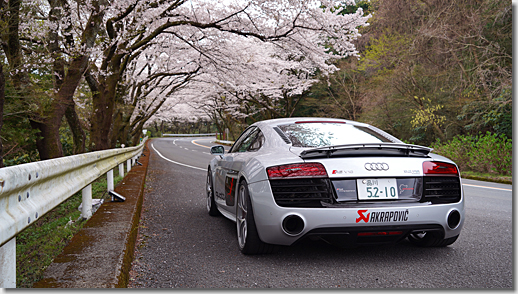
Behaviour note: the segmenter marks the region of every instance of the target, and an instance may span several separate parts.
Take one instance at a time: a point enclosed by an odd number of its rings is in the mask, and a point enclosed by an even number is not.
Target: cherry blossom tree
[[[184,87],[201,69],[201,64],[196,61],[196,56],[190,56],[187,51],[178,58],[171,58],[170,54],[174,54],[177,52],[169,52],[169,42],[158,42],[157,45],[149,48],[155,52],[161,52],[160,54],[154,55],[142,54],[130,64],[126,73],[127,80],[123,83],[125,87],[118,87],[125,93],[116,109],[112,142],[118,141],[124,142],[130,138],[134,145],[137,143],[145,123],[162,107],[169,97]],[[200,55],[189,48],[185,48],[196,55]],[[168,44],[165,48],[159,48],[164,46],[158,44]]]
[[[93,149],[104,149],[114,144],[107,139],[112,128],[118,86],[130,63],[162,40],[168,40],[167,46],[171,53],[164,55],[170,57],[170,62],[175,63],[175,59],[184,54],[193,55],[187,51],[193,50],[199,53],[191,63],[196,63],[201,57],[204,66],[211,65],[217,72],[225,70],[216,66],[226,63],[218,59],[226,56],[228,61],[236,53],[223,46],[228,45],[229,40],[237,41],[230,36],[241,36],[240,41],[247,39],[269,43],[284,49],[284,54],[290,54],[295,49],[304,54],[304,60],[318,63],[327,71],[322,53],[326,50],[323,43],[333,48],[336,53],[345,56],[357,53],[350,41],[358,35],[357,28],[365,24],[367,19],[360,10],[354,14],[342,16],[333,11],[340,2],[332,1],[293,0],[273,1],[263,0],[237,1],[216,4],[212,1],[185,1],[178,0],[171,3],[159,1],[114,2],[105,14],[109,17],[105,24],[106,35],[99,49],[101,62],[91,66],[88,80],[94,94],[93,98],[94,112],[92,116],[91,139],[94,145]],[[153,51],[157,54],[164,54],[161,50]]]
[[[351,41],[358,36],[357,28],[366,24],[367,18],[360,9],[355,14],[339,15],[337,7],[350,4],[350,1],[310,0],[234,0],[217,3],[206,0],[143,1],[139,0],[82,0],[1,0],[3,12],[10,11],[3,20],[9,30],[3,34],[3,49],[9,63],[10,76],[21,93],[31,93],[34,97],[28,104],[32,126],[39,131],[38,148],[42,159],[61,156],[63,152],[59,140],[59,128],[64,115],[73,131],[76,146],[84,146],[84,135],[75,113],[73,96],[84,75],[92,94],[92,112],[90,118],[90,133],[91,151],[114,147],[117,139],[124,140],[124,134],[137,134],[148,119],[160,109],[176,102],[166,103],[171,98],[178,101],[188,96],[184,90],[193,89],[194,78],[206,85],[217,85],[216,90],[226,94],[228,101],[248,109],[241,113],[256,111],[278,115],[279,108],[272,106],[283,97],[294,97],[311,83],[311,74],[316,70],[330,73],[335,69],[327,64],[331,56],[329,48],[339,57],[358,54]],[[44,91],[34,91],[35,87],[45,82],[50,75],[52,82]],[[208,99],[206,94],[197,97]]]
[[[211,50],[200,51],[209,60],[200,75],[194,79],[191,92],[170,98],[174,101],[181,100],[186,101],[195,108],[201,109],[214,120],[222,122],[220,129],[224,127],[232,129],[232,122],[237,123],[242,122],[244,118],[259,114],[259,118],[291,116],[304,91],[317,81],[314,76],[317,71],[326,75],[338,69],[330,63],[334,58],[357,54],[351,42],[357,35],[356,27],[365,24],[367,17],[362,16],[361,9],[351,15],[333,15],[333,10],[316,6],[311,12],[299,10],[281,9],[271,2],[271,6],[266,9],[269,13],[277,14],[274,32],[282,36],[269,38],[239,34],[224,34],[220,31],[203,33],[203,45]],[[290,26],[289,33],[281,35],[282,27],[287,28],[285,22],[281,21],[280,15],[296,21]],[[307,17],[300,26],[296,23],[305,12]],[[288,17],[295,11],[299,11],[300,15]],[[330,47],[336,49],[331,53]],[[323,19],[323,15],[331,17]]]

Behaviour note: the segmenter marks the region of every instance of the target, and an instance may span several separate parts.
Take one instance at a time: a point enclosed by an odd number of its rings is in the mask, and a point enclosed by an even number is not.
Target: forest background
[[[169,88],[162,88],[160,100],[151,93],[168,74],[148,73],[147,80],[130,83],[126,72],[147,70],[129,66],[132,60],[142,57],[146,46],[151,46],[156,35],[141,36],[125,43],[120,27],[114,25],[124,14],[109,19],[103,28],[96,23],[105,17],[101,1],[90,1],[93,5],[88,21],[84,21],[82,35],[67,35],[67,27],[61,24],[62,31],[52,30],[52,23],[67,14],[66,1],[47,1],[48,11],[39,11],[35,1],[2,0],[0,26],[2,37],[0,88],[0,137],[0,164],[6,166],[86,152],[137,144],[145,127],[154,137],[169,132],[223,132],[230,129],[230,139],[234,139],[249,124],[262,119],[295,116],[315,116],[338,117],[372,124],[409,143],[434,147],[436,151],[457,161],[462,170],[512,176],[512,2],[501,0],[422,0],[418,1],[396,0],[357,1],[354,5],[338,7],[342,16],[361,12],[369,16],[368,25],[357,25],[361,35],[352,41],[358,54],[335,59],[333,63],[339,70],[329,73],[319,70],[304,72],[306,79],[314,82],[300,91],[279,90],[281,95],[274,98],[266,91],[249,93],[226,89],[193,98],[180,92],[189,90],[188,83],[202,80],[199,66],[169,74],[177,79],[169,82]],[[93,48],[103,44],[99,60],[92,62],[93,51],[78,53],[70,49],[77,42],[81,48]],[[28,33],[39,26],[45,27],[44,39]],[[117,47],[126,44],[124,53],[116,53],[111,40],[118,40]],[[36,69],[24,70],[29,59],[40,66]],[[39,22],[24,23],[24,17],[38,20],[41,15],[47,16]],[[188,1],[172,1],[170,6],[180,6]],[[241,31],[236,34],[247,37],[258,37]],[[106,115],[92,114],[107,109]],[[102,98],[111,95],[112,101]],[[58,87],[70,83],[72,87]],[[60,126],[54,130],[48,126]]]

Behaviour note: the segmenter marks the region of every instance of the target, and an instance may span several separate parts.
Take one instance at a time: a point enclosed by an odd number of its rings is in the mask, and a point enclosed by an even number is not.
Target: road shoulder
[[[142,156],[139,160],[142,165],[135,165],[114,190],[126,198],[125,202],[107,202],[100,207],[84,226],[71,240],[61,253],[46,270],[43,279],[33,285],[33,288],[109,288],[126,287],[128,282],[128,273],[133,257],[137,229],[140,218],[143,196],[143,192],[150,152],[148,147],[149,141],[147,141]]]

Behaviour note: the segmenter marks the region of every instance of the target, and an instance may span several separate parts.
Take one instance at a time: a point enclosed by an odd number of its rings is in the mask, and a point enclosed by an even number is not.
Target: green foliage
[[[62,146],[63,151],[63,155],[66,156],[74,155],[74,148],[73,135],[70,129],[64,119],[64,121],[61,125],[59,131],[60,135],[60,139]]]
[[[408,140],[411,144],[423,144],[420,142],[425,142],[428,140],[429,136],[426,126],[417,126],[417,127],[413,129],[411,133],[412,135]],[[406,143],[407,140],[403,139]]]
[[[343,15],[356,13],[359,8],[362,8],[364,14],[369,14],[371,9],[371,5],[370,1],[359,0],[361,1],[356,1],[355,5],[345,5],[339,8],[340,9],[339,14]]]
[[[3,118],[3,125],[0,133],[0,137],[2,141],[3,149],[3,162],[5,166],[9,166],[37,161],[39,160],[39,155],[36,149],[36,144],[37,132],[32,129],[27,115],[28,107],[26,98],[17,93],[9,79],[6,79],[5,90],[5,100]]]
[[[398,65],[401,60],[405,58],[406,52],[411,43],[411,39],[409,37],[396,33],[386,32],[376,39],[373,39],[367,49],[364,53],[358,70],[369,72],[371,68],[376,70],[380,73],[393,68]]]
[[[460,119],[465,119],[469,122],[463,127],[468,131],[475,130],[483,130],[490,131],[497,134],[503,134],[509,138],[512,138],[512,89],[504,89],[502,93],[496,98],[488,101],[488,100],[477,99],[469,102],[463,107],[462,112],[459,116]]]
[[[456,162],[461,170],[472,171],[482,173],[487,173],[495,175],[512,175],[512,140],[502,134],[498,135],[493,133],[488,132],[485,134],[480,133],[475,136],[458,135],[446,143],[441,143],[439,139],[431,146],[434,150],[434,152],[449,158]]]
[[[446,119],[443,115],[437,115],[436,112],[443,108],[443,105],[432,105],[431,99],[421,98],[415,96],[414,99],[422,101],[422,107],[417,109],[413,110],[415,115],[411,122],[413,127],[422,126],[427,126],[431,124],[436,124],[440,125],[444,123]]]

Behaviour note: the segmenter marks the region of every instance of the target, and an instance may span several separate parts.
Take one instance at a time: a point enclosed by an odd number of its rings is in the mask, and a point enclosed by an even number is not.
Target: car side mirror
[[[225,151],[223,146],[219,145],[217,146],[215,146],[211,147],[210,153],[213,155],[223,155]]]

